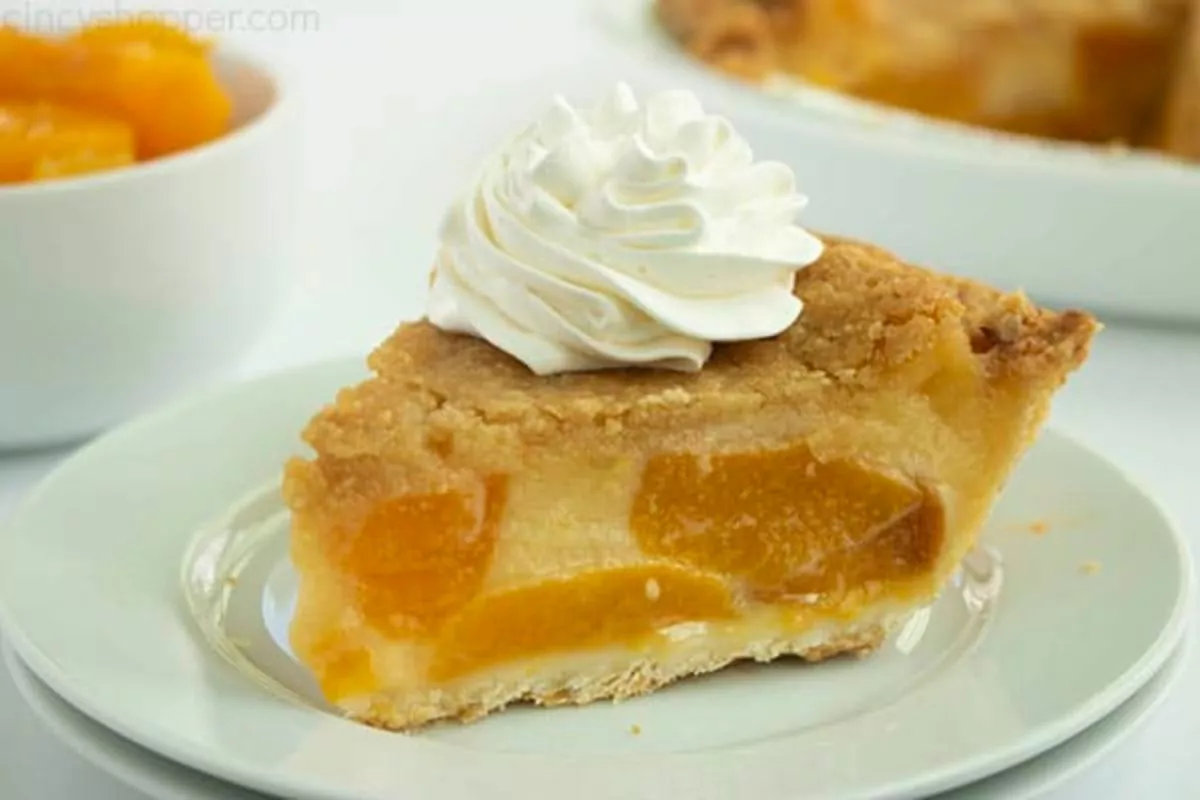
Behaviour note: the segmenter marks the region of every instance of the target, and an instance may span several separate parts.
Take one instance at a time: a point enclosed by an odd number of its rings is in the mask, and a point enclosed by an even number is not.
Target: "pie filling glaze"
[[[770,340],[724,345],[697,375],[619,370],[538,378],[488,344],[418,323],[403,326],[370,357],[375,377],[344,392],[312,421],[305,436],[317,455],[288,464],[283,490],[293,513],[292,557],[301,581],[291,640],[330,701],[365,722],[405,730],[441,718],[473,719],[512,702],[569,703],[630,696],[746,657],[766,661],[788,653],[810,660],[873,649],[910,612],[931,601],[971,546],[995,496],[1047,411],[1050,395],[1083,359],[1096,323],[1085,314],[1044,312],[1025,300],[900,264],[877,249],[831,240],[823,260],[801,272],[796,286],[806,311],[792,330]]]

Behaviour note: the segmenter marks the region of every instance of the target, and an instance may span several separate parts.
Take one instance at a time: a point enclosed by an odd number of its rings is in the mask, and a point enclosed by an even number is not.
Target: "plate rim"
[[[1185,637],[1176,647],[1162,669],[1130,698],[1092,726],[1053,749],[994,775],[937,795],[928,800],[957,800],[961,792],[968,792],[967,800],[1000,800],[1002,790],[1004,800],[1029,800],[1036,795],[1059,787],[1083,774],[1149,724],[1181,679],[1195,651],[1191,637]],[[175,773],[196,776],[221,785],[213,788],[212,800],[230,800],[229,788],[246,795],[242,800],[271,800],[254,790],[232,784],[156,753],[124,737],[85,714],[58,695],[28,667],[10,644],[0,641],[0,657],[20,698],[55,740],[82,760],[119,783],[154,796],[160,785],[124,777],[137,769],[126,764],[119,770],[109,766],[112,760],[99,752],[101,746],[81,743],[89,733],[117,741],[121,750],[137,751],[139,757],[161,761]],[[1043,759],[1052,766],[1042,775],[1026,774],[1025,769],[1034,769]],[[1069,761],[1063,761],[1062,748],[1073,748]],[[86,733],[71,726],[85,724],[95,729]],[[80,719],[63,722],[62,715],[72,714]],[[1100,725],[1107,725],[1097,738],[1092,735]],[[1126,718],[1117,723],[1112,717],[1124,713]],[[1010,793],[1013,788],[1023,793],[1017,798]],[[40,694],[36,700],[30,701],[29,693]],[[187,787],[187,793],[195,793],[195,787]],[[981,790],[986,793],[980,798],[974,796]],[[1013,780],[1024,783],[1012,787]]]
[[[172,760],[125,737],[80,710],[54,691],[24,661],[11,644],[0,640],[0,672],[6,672],[20,699],[50,738],[82,761],[110,778],[118,785],[136,790],[155,800],[196,800],[196,785],[168,787],[166,797],[161,793],[169,782],[176,782],[174,777],[142,777],[141,761],[161,761],[158,767],[175,775],[186,774],[190,783],[197,777],[210,785],[200,789],[211,800],[274,800],[250,789],[232,784],[217,777]],[[229,787],[247,796],[230,796]],[[106,751],[114,749],[122,751],[121,755],[113,756]],[[96,730],[79,730],[85,725]],[[136,751],[136,756],[126,751]],[[131,762],[136,759],[138,767]]]
[[[886,796],[922,796],[961,787],[995,774],[1060,745],[1122,705],[1160,671],[1186,633],[1194,601],[1195,575],[1187,544],[1171,513],[1134,477],[1096,450],[1049,424],[1040,432],[1038,439],[1055,439],[1096,461],[1131,488],[1161,520],[1162,533],[1170,541],[1175,559],[1179,588],[1172,609],[1153,643],[1125,671],[1111,679],[1105,691],[1090,698],[1079,710],[1043,726],[1041,735],[1025,736],[1000,759],[985,752],[915,776],[895,780],[886,787]],[[313,785],[302,786],[201,753],[168,736],[158,740],[141,726],[129,724],[119,709],[110,709],[74,686],[70,678],[13,619],[0,586],[0,629],[12,648],[33,673],[57,695],[86,716],[119,735],[174,762],[252,790],[274,794],[301,792],[303,797],[340,798],[353,796]],[[0,547],[21,528],[24,518],[41,505],[43,496],[53,491],[63,475],[97,451],[120,443],[173,418],[189,415],[214,403],[276,383],[320,376],[367,374],[361,359],[343,357],[318,361],[271,372],[246,380],[212,387],[163,406],[93,440],[59,463],[26,495],[0,527]],[[855,799],[884,797],[875,791],[854,795]]]

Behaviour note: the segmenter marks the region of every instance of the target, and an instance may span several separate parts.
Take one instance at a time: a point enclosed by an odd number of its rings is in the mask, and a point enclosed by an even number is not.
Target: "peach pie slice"
[[[1014,463],[1035,435],[1055,391],[1085,358],[1097,323],[1085,313],[1044,311],[1023,298],[905,265],[881,249],[830,239],[821,259],[798,274],[795,291],[805,304],[799,321],[777,338],[720,345],[699,373],[625,369],[540,376],[481,339],[443,332],[424,321],[404,325],[369,358],[375,377],[342,392],[306,429],[315,457],[287,465],[284,490],[293,515],[292,556],[301,581],[291,640],[329,700],[358,720],[397,730],[445,718],[474,719],[519,700],[554,706],[634,696],[743,658],[767,661],[790,653],[810,661],[873,650],[898,623],[934,598],[968,550]]]

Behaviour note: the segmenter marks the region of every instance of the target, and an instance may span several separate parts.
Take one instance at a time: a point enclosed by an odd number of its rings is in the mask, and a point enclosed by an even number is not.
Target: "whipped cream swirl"
[[[821,241],[793,223],[807,199],[796,193],[793,171],[781,163],[755,161],[750,147],[723,118],[706,114],[694,95],[679,90],[655,94],[641,106],[628,86],[621,84],[591,110],[578,110],[559,97],[543,117],[488,160],[467,196],[447,213],[427,306],[428,319],[442,329],[479,336],[523,362],[537,375],[635,365],[696,372],[711,355],[712,343],[771,337],[795,323],[803,307],[793,292],[796,271],[821,257]]]

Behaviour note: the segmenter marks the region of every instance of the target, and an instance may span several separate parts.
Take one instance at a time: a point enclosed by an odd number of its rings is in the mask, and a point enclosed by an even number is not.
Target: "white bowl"
[[[0,449],[54,444],[88,436],[188,388],[228,376],[272,320],[293,287],[296,197],[289,106],[277,75],[249,58],[223,52],[216,57],[222,81],[234,100],[236,129],[213,143],[150,163],[81,178],[0,188]]]
[[[734,81],[685,55],[655,26],[648,13],[652,0],[598,1],[587,23],[605,38],[612,77],[624,77],[650,88],[672,86],[694,90],[713,109],[729,115],[760,156],[782,160],[794,167],[802,190],[812,199],[801,220],[821,230],[867,239],[895,251],[907,259],[1011,289],[1022,289],[1050,304],[1084,306],[1106,314],[1197,323],[1200,316],[1200,167],[1153,155],[1012,136],[939,121],[818,90],[777,92]]]

